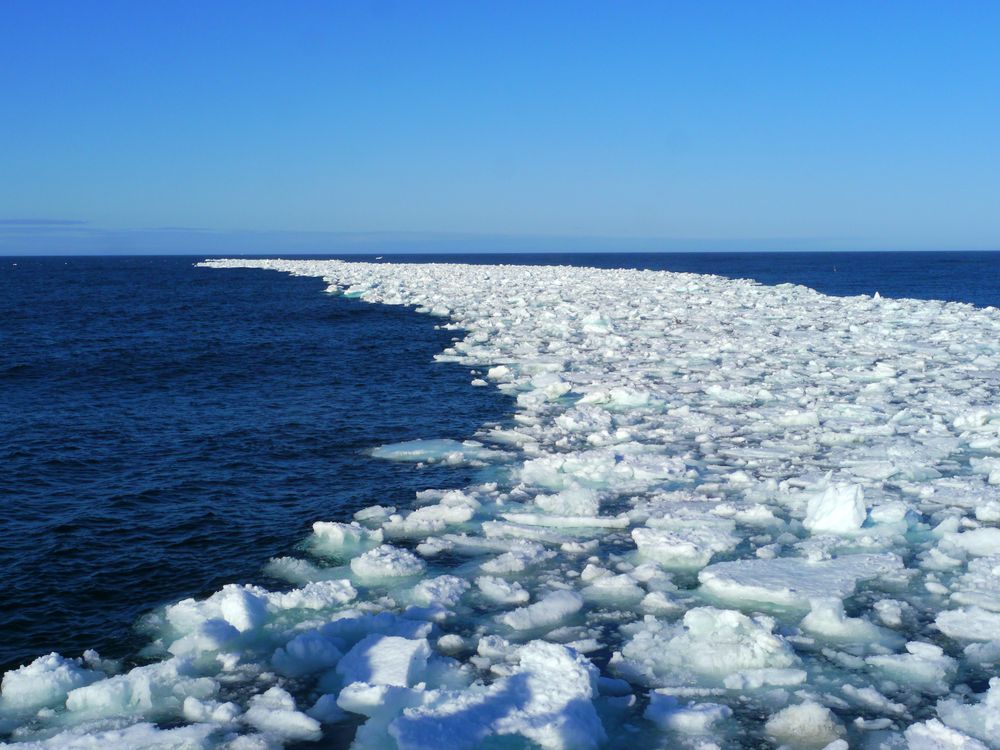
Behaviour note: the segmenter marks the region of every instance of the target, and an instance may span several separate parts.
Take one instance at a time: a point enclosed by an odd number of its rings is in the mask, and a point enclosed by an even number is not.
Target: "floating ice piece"
[[[530,596],[520,583],[514,582],[508,582],[501,578],[490,576],[481,576],[476,579],[476,585],[484,596],[497,604],[506,605],[521,604],[527,602]]]
[[[134,668],[126,674],[110,677],[72,690],[67,694],[66,709],[88,719],[125,716],[139,716],[153,718],[174,716],[180,712],[184,700],[189,696],[202,700],[215,697],[219,686],[215,680],[199,676],[190,660],[174,657],[161,662]]]
[[[427,639],[410,639],[394,636],[370,635],[358,642],[340,661],[336,669],[345,685],[354,682],[361,682],[373,685],[391,685],[407,687],[419,681],[426,667],[431,652]]]
[[[703,735],[712,733],[717,725],[729,719],[732,715],[732,710],[727,706],[714,703],[704,703],[682,704],[680,700],[665,690],[655,690],[650,693],[650,701],[644,716],[662,729],[689,735]]]
[[[102,672],[82,667],[82,659],[66,659],[55,653],[35,659],[29,664],[4,673],[0,690],[0,713],[31,711],[64,703],[69,692],[101,679],[105,676]]]
[[[620,652],[612,657],[611,664],[622,676],[656,686],[673,686],[696,685],[719,686],[733,684],[734,688],[746,688],[754,685],[753,676],[761,677],[760,684],[796,684],[805,680],[805,673],[798,669],[799,660],[785,640],[772,632],[775,625],[774,619],[760,615],[751,618],[737,611],[702,607],[688,610],[681,624],[671,625],[648,616],[640,623],[622,629],[632,634]]]
[[[601,576],[595,579],[580,592],[586,601],[599,603],[605,606],[632,607],[644,599],[647,594],[645,590],[637,584],[636,580],[627,574]]]
[[[700,572],[699,579],[706,593],[725,601],[739,605],[754,606],[765,604],[804,609],[809,607],[811,600],[832,596],[841,599],[853,594],[858,583],[903,571],[903,562],[895,554],[859,554],[815,562],[800,558],[785,558],[744,560],[712,564]]]
[[[902,715],[906,713],[906,706],[890,700],[877,690],[871,687],[856,688],[848,683],[841,687],[842,694],[857,704],[874,711],[894,715]]]
[[[627,516],[607,517],[585,516],[562,516],[542,514],[518,513],[502,514],[505,519],[513,523],[531,526],[544,526],[569,529],[620,529],[627,528],[630,522]]]
[[[533,640],[518,651],[518,665],[511,675],[498,680],[488,687],[477,686],[463,691],[435,691],[426,696],[422,705],[407,710],[389,724],[388,730],[401,750],[439,750],[444,744],[455,750],[475,750],[491,737],[518,737],[528,740],[544,750],[591,750],[603,742],[606,736],[592,702],[596,693],[597,671],[584,657],[563,646]]]
[[[317,581],[341,579],[343,575],[342,571],[335,568],[324,568],[306,560],[287,556],[271,558],[264,569],[264,574],[296,584],[303,584]]]
[[[508,544],[511,550],[483,563],[480,569],[485,573],[495,575],[502,575],[521,572],[538,565],[554,557],[556,553],[539,544],[524,540],[514,540]]]
[[[466,648],[465,640],[460,636],[456,634],[446,634],[437,640],[436,645],[439,651],[446,654],[456,654],[462,651]]]
[[[371,525],[376,525],[380,524],[391,515],[396,512],[396,507],[392,506],[372,505],[355,512],[354,519],[360,523]]]
[[[239,705],[233,702],[220,703],[214,700],[200,700],[192,696],[187,696],[182,705],[182,711],[184,719],[193,723],[212,723],[230,727],[235,724],[243,712]]]
[[[238,640],[241,632],[224,620],[220,619],[210,619],[201,623],[191,632],[170,644],[168,651],[175,656],[197,656],[206,652],[227,649]]]
[[[904,733],[908,750],[990,750],[985,744],[943,724],[935,718],[931,720],[908,727]]]
[[[457,605],[466,591],[470,588],[470,584],[464,579],[451,575],[443,575],[434,578],[422,581],[414,587],[411,594],[412,600],[416,603],[424,606],[433,605],[440,605],[446,607],[453,607]]]
[[[43,740],[22,742],[11,745],[4,744],[3,747],[12,747],[18,750],[102,750],[109,747],[118,750],[193,750],[213,746],[212,736],[217,734],[218,727],[211,724],[196,724],[168,729],[161,729],[154,724],[142,722],[119,728],[103,729],[98,726],[84,725],[65,730]]]
[[[566,454],[558,453],[544,456],[526,461],[520,471],[521,481],[528,485],[559,491],[569,487],[581,486],[617,492],[626,492],[638,488],[646,489],[660,482],[683,477],[688,468],[682,459],[665,455],[662,448],[632,443]]]
[[[937,708],[938,717],[947,725],[982,741],[994,748],[1000,747],[1000,678],[992,678],[989,683],[989,690],[981,696],[978,703],[967,705],[953,699],[939,701]]]
[[[448,439],[427,439],[423,440],[414,440],[380,446],[370,451],[374,457],[392,461],[434,463],[444,463],[454,465],[466,463],[478,463],[502,460],[506,457],[503,452],[490,449],[475,441],[459,441]]]
[[[346,718],[347,714],[337,703],[337,696],[332,694],[325,694],[320,696],[306,714],[317,721],[330,724],[339,722]]]
[[[286,592],[271,593],[267,598],[268,604],[273,607],[280,610],[298,609],[317,610],[338,606],[353,601],[357,596],[357,591],[347,579],[333,579],[311,582],[302,587]]]
[[[576,592],[564,590],[556,590],[546,595],[541,599],[533,604],[512,611],[505,614],[500,618],[502,622],[513,629],[525,631],[549,628],[560,623],[580,610],[584,602],[582,597]]]
[[[381,545],[351,560],[350,567],[353,573],[360,578],[372,580],[396,578],[417,575],[424,571],[425,563],[408,550],[398,548],[391,545]]]
[[[951,595],[952,601],[958,604],[965,604],[977,606],[995,612],[1000,612],[1000,555],[991,555],[974,559],[969,562],[966,572],[953,584],[954,591]]]
[[[637,528],[632,530],[631,535],[639,551],[643,557],[656,561],[668,569],[685,570],[697,570],[708,564],[714,554],[732,549],[740,541],[733,532],[733,522],[709,519],[681,520],[670,528]]]
[[[850,534],[860,529],[866,518],[863,488],[859,485],[833,485],[808,500],[806,517],[803,525],[814,534]]]
[[[902,646],[903,640],[898,636],[880,628],[864,618],[852,618],[846,616],[842,599],[835,597],[826,597],[811,600],[811,610],[801,621],[800,626],[805,632],[819,638],[839,643],[876,644],[880,643],[887,646]]]
[[[976,606],[971,606],[942,612],[938,614],[935,620],[935,626],[943,633],[953,639],[968,641],[1000,641],[1000,612],[991,612]]]
[[[337,554],[351,553],[366,545],[379,544],[383,541],[382,530],[370,530],[355,522],[349,524],[345,523],[318,521],[313,524],[313,549],[321,553],[338,555]]]
[[[280,687],[274,686],[261,694],[253,696],[250,700],[250,705],[244,715],[244,720],[252,726],[268,735],[284,741],[314,741],[320,739],[322,735],[320,723],[315,719],[297,710],[295,702],[291,695]]]
[[[600,504],[598,493],[593,489],[577,486],[570,486],[554,494],[540,494],[535,496],[533,503],[544,512],[558,516],[598,516]]]
[[[347,611],[319,627],[319,632],[325,637],[338,644],[343,644],[343,648],[348,648],[367,636],[376,634],[396,636],[414,640],[425,639],[432,633],[433,625],[429,622],[401,617],[391,612],[383,611],[376,614]]]
[[[965,550],[968,554],[979,557],[983,557],[995,555],[1000,555],[1000,528],[992,527],[983,527],[962,532],[945,534],[944,540]]]
[[[941,648],[930,643],[918,642],[911,642],[906,644],[907,653],[901,654],[871,656],[866,659],[867,663],[888,677],[910,687],[933,694],[946,694],[949,690],[951,682],[957,670],[957,662],[945,654]]]
[[[333,642],[316,631],[308,631],[297,635],[282,647],[276,650],[271,660],[272,664],[279,673],[289,677],[300,677],[335,666],[342,656],[341,652]]]
[[[421,507],[409,513],[405,517],[393,516],[383,524],[383,531],[389,539],[411,538],[419,538],[441,533],[447,526],[464,523],[472,519],[475,509],[472,504],[447,504],[443,503]]]
[[[765,731],[782,745],[797,750],[821,750],[839,739],[844,733],[843,727],[836,720],[829,708],[813,701],[807,701],[783,709],[768,719],[765,725]]]

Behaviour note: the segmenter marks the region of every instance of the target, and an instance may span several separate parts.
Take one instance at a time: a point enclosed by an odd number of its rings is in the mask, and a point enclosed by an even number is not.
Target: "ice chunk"
[[[443,744],[455,750],[473,750],[484,745],[489,738],[518,737],[528,740],[544,750],[592,750],[605,740],[605,732],[591,701],[596,693],[597,670],[586,659],[563,646],[533,640],[518,651],[519,663],[512,675],[498,680],[488,687],[477,687],[463,691],[437,691],[426,696],[424,705],[407,710],[389,724],[389,731],[401,750],[440,750]]]
[[[165,616],[168,623],[180,633],[191,632],[210,619],[222,619],[240,632],[247,632],[258,628],[264,624],[268,617],[266,599],[268,592],[258,587],[229,584],[205,600],[186,599],[165,608]]]
[[[287,581],[294,584],[302,584],[324,580],[330,580],[342,578],[343,572],[335,568],[324,568],[306,560],[287,556],[271,558],[265,567],[264,572],[271,577]]]
[[[1000,678],[993,677],[990,681],[988,691],[980,697],[980,702],[972,705],[967,705],[953,699],[943,700],[938,703],[937,712],[940,719],[948,726],[957,729],[994,747],[1000,745]]]
[[[281,648],[277,649],[272,657],[272,664],[279,673],[291,677],[299,677],[334,666],[341,657],[341,652],[333,642],[316,631],[308,631],[297,635]]]
[[[597,602],[608,606],[630,607],[644,599],[646,593],[628,573],[619,575],[607,575],[595,579],[580,592],[587,601]]]
[[[795,608],[808,608],[811,600],[832,596],[841,599],[853,594],[858,583],[898,572],[903,569],[902,561],[893,554],[859,554],[815,562],[801,558],[785,558],[745,560],[712,564],[700,572],[699,579],[707,594],[738,605],[754,606],[763,603]]]
[[[678,570],[695,570],[705,567],[715,553],[728,550],[735,546],[739,540],[731,531],[732,524],[716,523],[703,519],[673,528],[637,528],[632,530],[631,535],[642,556],[658,562],[666,568]]]
[[[228,586],[223,589],[221,600],[219,604],[223,618],[236,629],[242,632],[254,629],[263,624],[267,617],[266,603],[245,588],[236,586]]]
[[[322,735],[320,723],[315,719],[297,710],[295,702],[291,695],[280,687],[274,686],[263,693],[252,697],[244,718],[247,723],[266,734],[284,741],[314,741],[320,739]]]
[[[454,465],[466,463],[480,463],[501,460],[506,457],[503,452],[490,449],[475,441],[459,441],[448,439],[427,439],[425,440],[414,440],[388,445],[379,446],[371,451],[374,457],[393,461],[435,463],[441,462]]]
[[[308,716],[322,723],[334,723],[339,722],[346,718],[347,714],[337,703],[337,696],[332,694],[324,694],[319,697],[310,709],[306,712]]]
[[[268,603],[279,610],[298,609],[320,610],[338,606],[354,600],[357,596],[357,591],[347,579],[333,579],[308,583],[304,587],[281,593],[272,593],[267,598]]]
[[[313,524],[313,549],[321,553],[336,555],[353,552],[365,545],[378,544],[382,542],[382,530],[374,530],[367,529],[356,522],[349,523],[318,521]]]
[[[464,579],[451,575],[445,575],[422,581],[414,587],[411,595],[414,602],[421,605],[439,605],[445,607],[453,607],[457,605],[466,591],[470,588],[470,584]]]
[[[184,719],[193,723],[213,723],[228,726],[235,724],[242,714],[242,709],[234,702],[221,703],[214,700],[200,700],[192,696],[187,696],[182,705],[182,711]]]
[[[391,545],[381,545],[353,559],[350,564],[351,570],[361,579],[385,579],[412,576],[420,574],[425,568],[423,561],[407,550],[398,548]]]
[[[119,728],[104,729],[97,725],[84,725],[62,731],[44,740],[21,742],[3,747],[15,747],[19,750],[102,750],[106,748],[117,750],[192,750],[209,747],[215,744],[212,738],[217,732],[218,727],[211,724],[197,724],[169,729],[160,729],[154,724],[142,722]]]
[[[69,692],[94,682],[104,677],[103,673],[83,667],[81,659],[66,659],[55,653],[35,659],[29,664],[4,673],[0,690],[0,708],[4,711],[31,711],[64,703]]]
[[[839,739],[844,734],[844,729],[836,720],[832,712],[826,707],[813,701],[808,701],[785,708],[774,715],[765,723],[765,731],[782,745],[799,750],[821,750]]]
[[[516,540],[506,544],[510,549],[494,558],[485,562],[481,566],[481,570],[485,573],[493,575],[502,575],[521,572],[538,565],[554,557],[555,553],[539,544],[525,540]]]
[[[1000,612],[1000,555],[992,555],[974,559],[969,562],[967,570],[954,585],[954,591],[951,596],[952,601],[958,604],[965,604],[977,606],[995,612]]]
[[[650,695],[650,701],[644,716],[662,729],[690,735],[700,735],[712,733],[718,724],[732,717],[732,710],[727,706],[714,703],[704,703],[682,704],[678,698],[662,690],[655,690]]]
[[[962,548],[971,555],[981,557],[996,555],[1000,554],[1000,528],[990,527],[977,528],[959,533],[950,533],[945,535],[945,540],[950,543]]]
[[[583,598],[576,592],[564,590],[556,590],[546,595],[540,600],[528,606],[516,609],[501,616],[501,621],[508,626],[516,630],[533,630],[551,627],[560,623],[580,610],[583,605]]]
[[[850,534],[860,529],[866,518],[863,488],[859,485],[834,485],[809,498],[804,526],[815,534]]]
[[[510,583],[501,578],[490,576],[481,576],[476,579],[476,584],[484,596],[496,603],[504,605],[521,604],[527,602],[530,597],[529,593],[517,582]]]
[[[448,654],[455,654],[462,651],[466,648],[465,640],[460,636],[456,634],[447,634],[438,639],[436,645],[439,651]]]
[[[810,612],[801,621],[800,626],[805,632],[819,638],[841,643],[854,643],[858,644],[881,643],[888,646],[895,645],[902,645],[902,639],[889,632],[884,631],[864,618],[852,618],[846,616],[842,599],[834,597],[812,599]]]
[[[642,622],[628,628],[632,636],[612,659],[615,669],[627,678],[634,678],[651,685],[670,686],[698,685],[721,686],[729,682],[745,686],[740,676],[753,677],[755,673],[763,672],[761,684],[773,684],[774,679],[785,685],[803,681],[805,674],[798,669],[799,660],[788,643],[773,632],[775,620],[761,615],[750,617],[737,611],[702,607],[688,610],[681,624],[673,625],[648,617]]]
[[[904,732],[908,750],[990,750],[986,745],[958,731],[945,726],[939,721],[934,719],[921,723],[912,725]]]
[[[935,623],[936,627],[946,635],[954,639],[969,641],[1000,641],[1000,612],[991,612],[975,606],[942,612],[936,616]]]
[[[535,505],[547,513],[560,516],[594,516],[598,515],[600,505],[598,493],[594,490],[576,485],[572,485],[554,494],[542,494],[536,495],[533,501]]]
[[[125,674],[107,678],[72,690],[68,693],[65,705],[68,711],[79,714],[80,718],[97,718],[123,716],[163,717],[178,714],[187,696],[203,699],[213,698],[220,687],[214,679],[199,676],[190,659],[174,657],[161,662],[134,668]]]
[[[345,685],[354,682],[362,682],[374,685],[391,685],[407,687],[420,680],[431,652],[427,639],[411,639],[393,636],[370,635],[358,642],[340,661],[336,669]]]
[[[957,670],[957,664],[954,659],[946,655],[940,647],[924,642],[908,642],[906,646],[907,653],[901,654],[871,656],[866,659],[867,663],[891,679],[931,694],[946,694]]]

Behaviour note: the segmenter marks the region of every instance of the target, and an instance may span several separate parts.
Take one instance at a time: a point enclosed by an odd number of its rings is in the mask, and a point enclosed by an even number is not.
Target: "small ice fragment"
[[[423,561],[407,550],[388,545],[381,545],[351,560],[350,567],[353,573],[363,579],[382,579],[412,576],[420,574],[425,568]]]
[[[500,618],[503,623],[516,630],[532,630],[550,627],[560,623],[580,610],[583,605],[583,598],[576,592],[564,590],[557,590],[546,595],[540,600],[531,605],[514,610],[504,615]]]
[[[275,686],[262,693],[251,698],[249,707],[244,715],[244,720],[252,726],[268,734],[286,741],[316,741],[322,736],[321,727],[318,721],[297,710],[294,700],[291,695],[279,687]]]
[[[821,750],[839,739],[844,732],[843,727],[836,720],[832,712],[826,707],[812,700],[788,707],[771,716],[765,724],[765,731],[782,745],[799,750]]]
[[[808,500],[806,517],[803,525],[814,534],[847,534],[855,532],[860,529],[866,518],[863,488],[859,485],[832,485]]]
[[[650,702],[643,716],[662,729],[689,735],[702,735],[711,733],[719,723],[732,717],[732,711],[729,707],[714,703],[697,703],[685,705],[666,690],[655,690],[650,695]]]

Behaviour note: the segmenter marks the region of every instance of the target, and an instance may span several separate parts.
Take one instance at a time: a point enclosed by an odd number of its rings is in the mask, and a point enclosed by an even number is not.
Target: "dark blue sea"
[[[465,368],[433,363],[432,356],[449,344],[453,333],[434,329],[434,319],[411,312],[323,294],[323,282],[254,270],[212,270],[193,267],[197,257],[2,258],[0,274],[0,671],[53,650],[72,656],[93,647],[108,656],[129,657],[142,645],[132,628],[137,618],[163,602],[212,593],[227,582],[267,582],[260,570],[271,556],[291,553],[316,519],[345,520],[358,508],[375,503],[407,505],[419,488],[461,486],[472,480],[469,469],[440,466],[424,469],[372,459],[365,451],[380,444],[419,438],[469,438],[483,424],[507,420],[513,404],[495,390],[471,388]],[[936,298],[1000,307],[1000,253],[728,254],[386,256],[384,260],[545,263],[675,270],[805,284],[828,294]]]

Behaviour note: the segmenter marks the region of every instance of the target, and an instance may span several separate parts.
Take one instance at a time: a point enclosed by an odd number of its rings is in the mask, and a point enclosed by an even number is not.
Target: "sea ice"
[[[372,454],[392,461],[461,465],[478,474],[472,487],[424,490],[410,503],[379,505],[317,521],[300,557],[273,559],[266,572],[292,586],[278,591],[234,583],[205,598],[177,601],[144,617],[142,631],[150,640],[141,665],[122,673],[96,658],[43,657],[5,675],[0,696],[0,736],[35,748],[157,747],[268,750],[299,741],[352,737],[354,750],[535,746],[555,750],[609,746],[755,747],[767,742],[802,748],[909,750],[997,749],[998,687],[975,694],[1000,664],[1000,310],[927,300],[824,296],[806,288],[690,274],[567,267],[238,259],[207,262],[208,266],[270,269],[324,279],[329,290],[368,302],[412,306],[455,337],[437,357],[509,396],[515,415],[476,434],[373,447]]]

